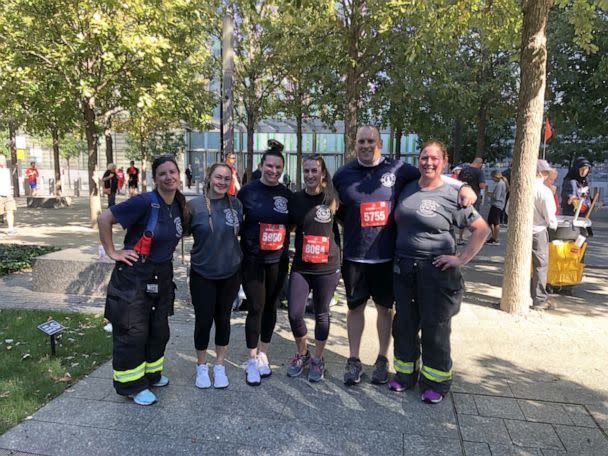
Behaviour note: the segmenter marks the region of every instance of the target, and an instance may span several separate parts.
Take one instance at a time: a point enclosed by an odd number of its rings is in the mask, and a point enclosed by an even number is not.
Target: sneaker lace
[[[298,353],[296,353],[292,359],[292,365],[298,365],[302,364],[304,356]]]

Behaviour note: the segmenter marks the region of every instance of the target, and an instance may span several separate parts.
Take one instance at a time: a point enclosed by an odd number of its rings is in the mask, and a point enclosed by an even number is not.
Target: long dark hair
[[[182,216],[182,222],[183,234],[186,235],[190,233],[191,214],[189,208],[187,207],[186,200],[185,196],[178,190],[176,190],[175,198],[180,208]],[[154,180],[156,176],[156,171],[159,166],[167,162],[173,163],[177,169],[179,174],[180,169],[174,157],[170,155],[163,155],[155,158],[152,164],[152,176]]]
[[[321,187],[324,194],[323,204],[329,207],[330,211],[334,216],[339,206],[339,197],[337,192],[334,187],[330,172],[328,170],[324,160],[320,154],[312,154],[304,156],[303,161],[315,161],[320,163],[323,176],[321,183]]]

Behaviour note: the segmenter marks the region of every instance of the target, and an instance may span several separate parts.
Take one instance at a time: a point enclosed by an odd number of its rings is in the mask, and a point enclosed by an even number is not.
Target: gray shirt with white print
[[[242,254],[237,235],[242,219],[242,206],[239,200],[234,197],[230,197],[230,204],[228,197],[210,200],[211,208],[211,218],[203,197],[198,197],[187,202],[192,214],[191,231],[195,242],[191,251],[191,266],[193,271],[205,278],[215,280],[230,277],[240,269]]]
[[[481,216],[473,207],[463,208],[458,205],[458,191],[445,184],[430,190],[422,190],[416,180],[407,184],[400,194],[394,213],[397,228],[396,255],[417,258],[427,258],[445,254],[455,254],[455,243],[453,233],[454,227],[463,228],[468,226]]]

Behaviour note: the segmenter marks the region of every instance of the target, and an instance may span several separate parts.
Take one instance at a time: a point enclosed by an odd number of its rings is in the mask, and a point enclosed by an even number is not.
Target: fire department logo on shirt
[[[274,211],[284,214],[288,214],[288,208],[287,204],[288,202],[287,198],[280,196],[275,196],[274,198],[273,196],[274,204]]]
[[[316,222],[323,223],[329,223],[331,220],[331,212],[329,207],[324,205],[318,205],[317,208],[316,213],[314,219]]]
[[[422,200],[419,207],[416,212],[423,217],[434,217],[438,208],[441,207],[439,203],[433,200]]]
[[[183,233],[183,231],[181,219],[180,217],[176,217],[174,220],[175,227],[176,231],[176,236],[177,238],[181,238]]]
[[[237,211],[233,209],[227,208],[228,209],[224,209],[226,224],[228,226],[234,227],[239,225],[238,219],[238,215]]]
[[[396,181],[396,177],[395,174],[391,173],[386,173],[382,175],[381,180],[382,185],[386,187],[393,187]]]

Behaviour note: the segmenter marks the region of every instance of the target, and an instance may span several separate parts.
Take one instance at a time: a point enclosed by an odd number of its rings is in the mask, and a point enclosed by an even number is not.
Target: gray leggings
[[[307,333],[307,329],[304,317],[307,300],[310,290],[313,289],[313,302],[315,317],[315,339],[321,341],[327,340],[329,332],[330,320],[330,303],[338,283],[340,276],[340,271],[329,274],[305,274],[292,270],[289,283],[289,295],[288,314],[291,328],[295,338],[304,337]]]

